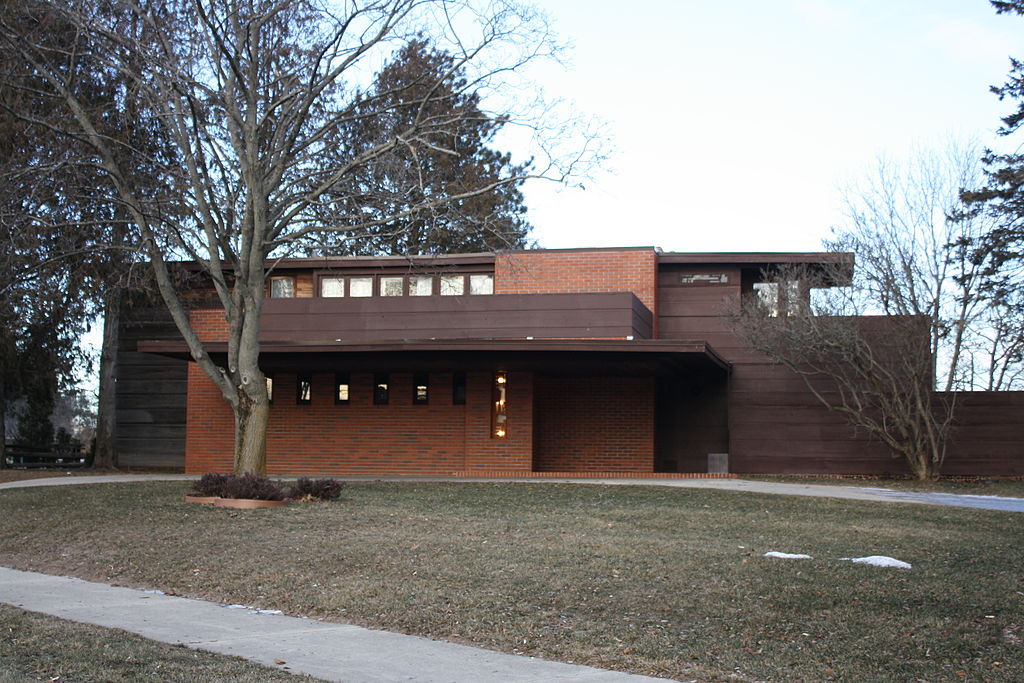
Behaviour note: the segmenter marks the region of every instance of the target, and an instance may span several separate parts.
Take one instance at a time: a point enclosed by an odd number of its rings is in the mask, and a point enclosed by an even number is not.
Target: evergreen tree
[[[314,245],[307,252],[345,255],[459,253],[527,247],[529,229],[521,187],[530,164],[514,165],[510,156],[489,146],[506,121],[481,110],[480,96],[469,81],[464,66],[421,36],[407,42],[377,74],[371,87],[357,97],[349,123],[337,131],[337,149],[350,159],[396,138],[405,139],[408,131],[417,131],[415,139],[398,146],[358,170],[340,196],[348,210],[382,222],[349,235],[341,245]],[[430,197],[457,196],[488,185],[494,189],[440,205],[429,205]]]

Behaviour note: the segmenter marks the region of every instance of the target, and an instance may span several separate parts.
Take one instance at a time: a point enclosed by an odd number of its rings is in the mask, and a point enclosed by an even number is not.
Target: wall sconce
[[[508,425],[506,408],[507,390],[507,374],[504,372],[497,372],[494,377],[492,396],[492,438],[506,438],[508,431]]]

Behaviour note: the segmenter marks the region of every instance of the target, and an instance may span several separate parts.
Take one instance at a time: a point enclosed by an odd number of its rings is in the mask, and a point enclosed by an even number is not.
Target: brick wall
[[[217,308],[194,309],[189,312],[190,323],[200,340],[205,342],[218,341],[227,341],[229,328],[223,309]]]
[[[497,255],[495,263],[495,294],[575,293],[631,291],[657,318],[657,252],[652,248],[633,248],[632,249],[552,250],[522,251]]]
[[[353,373],[350,377],[350,402],[346,405],[334,404],[334,374],[313,374],[312,402],[306,406],[295,403],[295,374],[274,374],[274,401],[271,407],[267,439],[267,471],[274,475],[411,474],[449,475],[457,471],[530,471],[532,452],[532,376],[528,373],[509,374],[509,404],[510,435],[505,439],[490,439],[491,373],[467,374],[467,405],[452,405],[451,373],[431,373],[428,405],[412,405],[412,374],[392,373],[389,378],[390,396],[389,405],[372,405],[372,374]],[[193,474],[210,471],[231,472],[233,460],[233,415],[212,383],[193,362],[189,374],[188,427],[186,437],[186,471]]]
[[[536,452],[535,467],[538,471],[611,471],[654,472],[654,379],[647,377],[538,377],[535,386],[536,436]]]

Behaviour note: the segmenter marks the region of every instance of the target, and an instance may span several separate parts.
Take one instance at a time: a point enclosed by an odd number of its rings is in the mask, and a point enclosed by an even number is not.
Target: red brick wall
[[[491,404],[493,375],[489,373],[468,373],[467,378],[467,406],[474,406],[473,410],[467,411],[465,423],[466,470],[475,471],[521,471],[528,472],[532,469],[534,428],[533,422],[534,378],[532,373],[512,372],[508,374],[507,399],[508,436],[501,439],[491,438]]]
[[[657,322],[657,254],[653,248],[632,248],[634,249],[552,250],[522,251],[497,255],[495,263],[495,294],[619,292],[630,291],[653,313]]]
[[[216,308],[208,309],[194,309],[189,312],[190,323],[201,341],[228,341],[228,324],[223,309]]]
[[[619,471],[654,472],[654,379],[647,377],[552,377],[537,378],[535,391],[536,431],[536,447],[535,470],[540,471]]]
[[[412,374],[391,373],[389,405],[372,405],[372,374],[351,374],[349,405],[334,404],[334,374],[313,374],[313,401],[308,405],[295,404],[295,374],[274,375],[274,395],[267,438],[267,466],[270,474],[424,474],[449,475],[457,471],[530,471],[532,452],[532,376],[526,372],[509,374],[509,438],[499,440],[490,438],[491,373],[470,373],[467,377],[467,405],[452,405],[451,373],[431,373],[428,405],[412,405]],[[212,471],[231,472],[233,457],[233,416],[212,382],[192,362],[189,377],[188,425],[186,435],[186,472],[193,473]]]
[[[234,424],[232,411],[217,387],[193,361],[188,366],[188,391],[187,395],[185,460],[186,472],[199,474],[211,471],[229,473],[233,470]]]

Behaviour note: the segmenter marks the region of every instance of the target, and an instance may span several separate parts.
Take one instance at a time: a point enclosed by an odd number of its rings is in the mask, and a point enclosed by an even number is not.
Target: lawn
[[[655,487],[511,483],[350,483],[339,502],[250,511],[205,508],[180,502],[188,484],[173,482],[0,491],[0,561],[7,566],[136,586],[439,638],[506,651],[674,678],[709,680],[929,680],[1011,681],[1024,679],[1024,559],[1019,514],[961,509]],[[914,564],[910,571],[856,565],[837,558],[872,554],[889,555]],[[768,550],[811,554],[814,560],[764,559]]]
[[[897,479],[869,477],[851,477],[836,478],[790,475],[744,475],[743,478],[752,480],[770,482],[846,486],[887,488],[900,490],[1013,497],[1024,497],[1024,478],[988,478],[980,477],[946,478],[931,482],[924,482],[910,478]]]
[[[89,681],[122,682],[153,681],[190,683],[197,680],[198,671],[202,680],[211,680],[260,683],[267,681],[296,681],[295,676],[237,658],[190,649],[183,646],[157,643],[123,631],[76,623],[19,609],[0,603],[0,683],[19,681]],[[313,681],[320,680],[302,676],[299,680]]]

